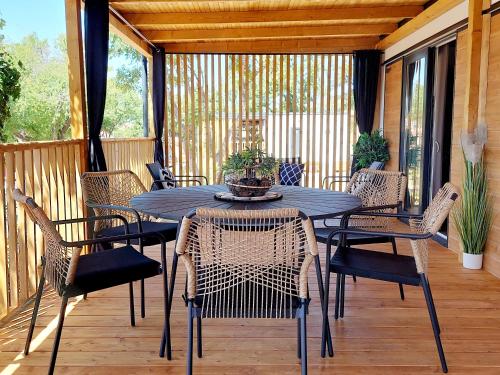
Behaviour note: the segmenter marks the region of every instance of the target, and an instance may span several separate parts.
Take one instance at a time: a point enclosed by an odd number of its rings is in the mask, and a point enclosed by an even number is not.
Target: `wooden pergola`
[[[346,53],[362,49],[379,49],[383,51],[459,4],[461,0],[441,0],[435,1],[413,0],[328,0],[322,1],[288,0],[271,1],[261,0],[225,0],[215,1],[193,0],[168,1],[164,0],[110,0],[110,30],[151,61],[151,47],[156,46],[164,47],[167,53]],[[72,126],[72,136],[77,139],[86,138],[85,94],[83,68],[83,45],[81,25],[81,11],[85,4],[80,0],[65,0],[66,8]],[[482,11],[491,1],[469,0],[466,98],[464,112],[464,128],[471,131],[478,118],[482,33]]]

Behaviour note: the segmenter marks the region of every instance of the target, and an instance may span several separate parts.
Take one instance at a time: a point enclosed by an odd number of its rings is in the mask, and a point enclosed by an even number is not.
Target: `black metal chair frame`
[[[186,183],[190,182],[199,185],[203,185],[203,180],[206,186],[208,184],[208,180],[206,176],[200,175],[176,175],[174,180],[163,180],[160,178],[159,171],[162,167],[158,162],[155,162],[146,164],[146,166],[153,179],[153,182],[151,186],[150,190],[161,190],[165,189],[163,184],[170,182],[174,184],[174,187],[177,187],[183,183]],[[158,169],[156,170],[152,168]]]
[[[79,248],[86,246],[92,246],[104,243],[110,243],[126,241],[126,245],[130,245],[130,241],[136,239],[140,239],[145,236],[153,236],[158,238],[161,246],[161,264],[163,276],[163,287],[166,302],[168,299],[168,281],[166,251],[166,242],[162,235],[158,233],[146,233],[128,234],[128,225],[127,221],[123,216],[117,215],[105,215],[107,216],[92,217],[53,221],[53,224],[57,226],[70,224],[94,222],[98,220],[104,220],[115,219],[120,220],[125,223],[126,232],[124,235],[77,241],[68,241],[62,240],[59,244],[66,247]],[[68,299],[80,295],[74,293],[68,292],[68,288],[72,285],[67,285],[61,293],[62,301],[60,309],[58,322],[53,347],[48,374],[53,374],[55,367],[62,331]],[[45,283],[45,257],[42,256],[42,270],[36,296],[31,320],[25,345],[24,354],[28,355],[31,342]],[[164,305],[164,322],[165,328],[164,333],[167,346],[167,358],[171,360],[171,347],[170,326],[168,310],[166,303]],[[132,280],[129,283],[130,305],[130,318],[131,326],[135,326],[135,316],[133,286]]]
[[[425,240],[433,237],[433,234],[429,232],[423,233],[379,232],[348,229],[348,223],[351,215],[379,216],[403,219],[420,219],[424,215],[418,215],[382,213],[369,212],[367,211],[379,210],[381,207],[366,207],[344,215],[341,220],[341,228],[331,233],[328,238],[326,249],[326,263],[325,267],[324,296],[325,300],[322,305],[323,311],[323,323],[321,349],[321,354],[324,358],[325,352],[326,341],[330,334],[330,329],[328,321],[328,305],[329,295],[330,273],[335,272],[332,268],[330,263],[333,238],[337,235],[341,236],[338,243],[337,251],[349,251],[347,235],[358,234],[378,236],[389,236],[393,238],[399,238],[413,240]],[[441,332],[435,307],[429,282],[426,273],[420,273],[420,282],[418,285],[405,283],[407,285],[422,286],[433,330],[437,348],[443,372],[447,374],[448,370],[440,335]],[[337,273],[336,281],[335,304],[334,318],[337,320],[339,317],[343,318],[344,314],[345,288],[345,274]],[[350,272],[349,275],[356,276],[356,272]],[[399,280],[400,284],[405,282]]]
[[[197,322],[197,357],[201,359],[203,354],[202,335],[202,309],[196,307],[193,300],[187,298],[187,278],[186,280],[184,293],[182,296],[188,311],[188,346],[187,359],[188,357],[187,375],[192,374],[193,340],[193,319],[196,318]],[[307,374],[307,327],[306,320],[310,298],[306,299],[300,298],[300,306],[294,311],[297,322],[297,358],[301,360],[301,374]],[[170,314],[175,284],[176,273],[179,259],[179,255],[174,251],[171,270],[167,307],[168,314]],[[325,301],[323,279],[320,260],[319,256],[315,256],[314,261],[319,291],[319,297],[322,309]],[[331,333],[328,329],[326,343],[330,357],[334,356]],[[164,331],[160,346],[160,357],[164,356],[166,340],[166,331]],[[197,214],[194,209],[184,217],[191,218]],[[178,230],[182,222],[180,220]],[[301,216],[305,214],[300,212]]]

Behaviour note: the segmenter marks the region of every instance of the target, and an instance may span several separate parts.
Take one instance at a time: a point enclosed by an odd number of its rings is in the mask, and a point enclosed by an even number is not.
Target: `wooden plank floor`
[[[311,374],[416,374],[441,373],[422,290],[418,288],[406,287],[406,301],[400,301],[397,285],[361,279],[355,285],[349,277],[347,287],[345,318],[332,324],[335,357],[322,359],[319,354],[321,314],[314,274],[311,269],[312,304],[308,321],[309,369]],[[63,332],[56,370],[58,374],[183,374],[185,370],[186,324],[186,310],[180,298],[180,287],[176,290],[172,315],[173,358],[171,362],[157,356],[162,326],[162,298],[161,277],[146,281],[147,299],[147,315],[145,319],[137,318],[137,327],[129,327],[128,287],[118,287],[91,294],[86,301],[78,298],[71,301]],[[500,280],[483,271],[464,270],[452,252],[433,243],[431,257],[430,278],[442,329],[443,342],[451,374],[500,374]],[[272,320],[205,320],[204,325],[204,359],[194,358],[194,374],[300,374],[299,362],[296,357],[296,321]],[[30,305],[3,325],[0,331],[0,374],[43,374],[47,370],[60,300],[50,290],[44,296],[32,346],[32,353],[25,358],[22,353],[31,311]],[[409,251],[408,243],[401,241],[399,247],[402,254]],[[158,248],[149,248],[148,254],[158,258]],[[181,271],[177,285],[183,285],[184,275]],[[140,305],[136,299],[137,312]]]

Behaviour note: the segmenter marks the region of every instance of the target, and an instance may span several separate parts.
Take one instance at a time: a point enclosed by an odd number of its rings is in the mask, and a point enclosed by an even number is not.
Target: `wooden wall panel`
[[[390,159],[386,165],[387,170],[399,170],[399,152],[400,130],[401,108],[402,78],[403,63],[402,60],[398,60],[398,61],[386,67],[384,109],[384,137],[388,140],[389,146]]]
[[[496,276],[500,277],[500,176],[500,165],[498,161],[500,153],[500,15],[497,14],[491,18],[488,73],[486,101],[486,111],[485,116],[488,127],[488,140],[486,154],[486,160],[488,171],[490,191],[494,208],[494,218],[493,225],[486,248],[484,260],[484,268]]]
[[[464,122],[465,79],[466,73],[466,51],[467,45],[465,32],[460,32],[457,36],[456,61],[455,76],[453,119],[451,161],[451,169],[450,180],[457,187],[461,186],[463,163],[462,151],[460,144],[460,137]],[[452,222],[450,222],[449,234],[448,236],[449,240],[448,247],[455,252],[460,255],[460,246],[457,232]]]

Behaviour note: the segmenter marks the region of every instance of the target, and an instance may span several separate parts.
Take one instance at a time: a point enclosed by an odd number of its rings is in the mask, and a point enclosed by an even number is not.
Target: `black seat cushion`
[[[352,245],[368,244],[383,243],[391,242],[391,237],[387,236],[376,236],[361,234],[347,234],[347,244]],[[339,227],[324,227],[320,228],[316,228],[315,231],[317,241],[321,243],[327,243],[328,237],[332,232],[339,229]],[[337,245],[340,235],[336,234],[333,238],[332,244]]]
[[[99,290],[158,275],[162,272],[160,263],[140,253],[131,246],[124,246],[115,249],[88,254],[80,256],[74,281],[66,290],[66,294],[70,297]]]
[[[330,271],[336,273],[351,275],[386,281],[394,282],[418,286],[421,280],[416,268],[415,259],[411,256],[401,255],[397,255],[370,250],[356,249],[358,248],[339,247],[330,261]]]
[[[144,233],[149,232],[162,234],[168,242],[176,239],[177,227],[177,223],[170,223],[147,221],[142,221],[142,230]],[[124,235],[125,233],[125,229],[124,225],[112,227],[103,229],[96,233],[96,237],[108,237]],[[158,237],[154,236],[146,236],[142,240],[143,246],[150,246],[160,244]],[[129,223],[129,233],[134,234],[138,233],[138,227],[137,223]],[[135,239],[130,241],[133,244],[138,244],[140,239]]]
[[[224,281],[233,284],[228,287],[214,292],[199,286],[194,302],[195,307],[202,309],[202,315],[206,317],[214,316],[231,318],[232,317],[240,318],[251,317],[268,317],[278,318],[293,315],[295,310],[300,307],[300,299],[297,297],[298,289],[295,283],[283,285],[279,283],[286,284],[279,277],[280,273],[277,269],[271,272],[266,271],[254,280],[243,279],[239,277],[233,278],[229,271],[221,271],[217,278],[219,284]],[[204,269],[200,267],[197,271],[199,281],[203,279]],[[272,281],[276,288],[265,287],[261,284],[264,279],[266,284]],[[286,290],[291,290],[290,294],[279,293],[279,290]],[[206,280],[205,283],[210,290],[210,281]]]

